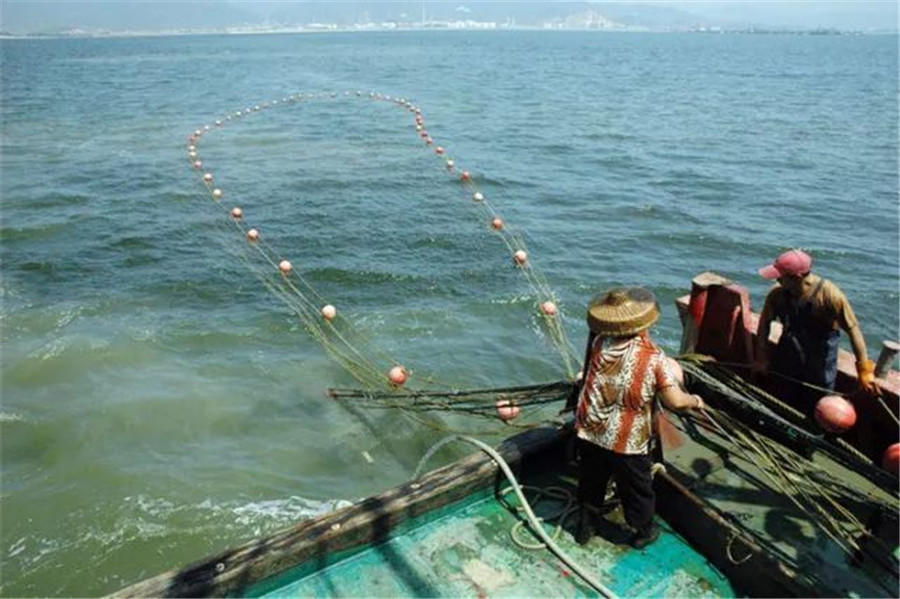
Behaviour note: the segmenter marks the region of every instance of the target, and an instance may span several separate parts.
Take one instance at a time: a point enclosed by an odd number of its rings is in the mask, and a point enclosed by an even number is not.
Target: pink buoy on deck
[[[855,423],[857,418],[856,411],[852,403],[840,396],[834,395],[828,395],[821,398],[816,405],[815,412],[815,418],[820,427],[827,432],[834,433],[842,433],[852,428]]]

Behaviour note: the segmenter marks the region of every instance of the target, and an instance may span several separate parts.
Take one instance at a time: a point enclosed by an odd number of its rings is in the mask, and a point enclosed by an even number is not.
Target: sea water
[[[810,250],[818,272],[842,285],[859,317],[872,355],[898,332],[898,50],[896,36],[621,34],[512,31],[2,40],[2,229],[2,370],[0,532],[0,595],[84,596],[101,594],[389,487],[410,477],[421,455],[448,429],[471,431],[493,441],[510,430],[492,421],[435,416],[430,427],[396,412],[364,410],[364,401],[341,404],[325,397],[326,389],[356,384],[239,258],[243,238],[231,231],[187,161],[187,135],[227,114],[300,92],[378,92],[411,100],[423,109],[429,132],[472,177],[510,227],[523,237],[532,265],[544,274],[560,306],[564,327],[577,355],[585,338],[584,307],[592,295],[617,284],[641,284],[656,291],[664,311],[654,336],[670,353],[677,353],[681,327],[672,300],[689,290],[691,277],[709,269],[747,285],[758,309],[768,286],[755,272],[787,247]],[[534,291],[434,152],[416,134],[411,116],[391,105],[340,95],[269,109],[204,136],[200,155],[226,193],[224,205],[240,205],[268,242],[369,338],[412,371],[463,388],[553,381],[565,377],[563,363],[542,329]]]

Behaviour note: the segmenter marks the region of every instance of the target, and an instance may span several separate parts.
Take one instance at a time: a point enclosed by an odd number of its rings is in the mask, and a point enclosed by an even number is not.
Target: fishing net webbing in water
[[[460,393],[455,390],[458,386],[427,372],[427,365],[414,364],[393,354],[346,314],[354,312],[319,292],[304,273],[302,257],[292,256],[276,245],[267,223],[260,221],[258,212],[242,206],[242,198],[232,198],[200,155],[199,145],[219,130],[262,118],[273,109],[296,109],[312,103],[366,102],[384,111],[389,123],[409,129],[411,139],[415,139],[436,162],[435,170],[446,174],[447,188],[455,190],[462,198],[456,205],[472,207],[480,228],[494,235],[511,263],[527,282],[544,338],[549,341],[558,357],[562,375],[571,380],[580,366],[578,356],[566,335],[559,301],[530,254],[520,231],[509,224],[469,170],[464,170],[428,130],[421,108],[409,100],[373,92],[339,92],[297,93],[230,112],[188,135],[188,159],[203,185],[218,226],[224,229],[232,242],[229,249],[277,299],[283,302],[328,354],[360,383],[367,407],[408,409],[417,412],[447,410],[475,416],[495,415],[496,401],[507,402],[512,407],[538,406],[563,399],[568,391],[558,384]],[[407,380],[419,390],[406,387]]]

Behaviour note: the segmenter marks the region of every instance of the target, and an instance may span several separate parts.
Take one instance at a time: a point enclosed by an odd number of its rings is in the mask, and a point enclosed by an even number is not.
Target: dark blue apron
[[[812,299],[820,292],[825,281],[822,278],[807,300],[799,300],[787,293],[783,295],[786,300],[775,306],[775,317],[783,324],[783,332],[773,354],[772,367],[775,371],[810,384],[834,390],[837,368],[837,358],[840,332],[834,329],[832,321],[814,317]]]

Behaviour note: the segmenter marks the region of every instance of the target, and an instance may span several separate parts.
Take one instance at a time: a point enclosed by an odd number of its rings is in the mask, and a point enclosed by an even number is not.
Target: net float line
[[[375,388],[385,385],[385,368],[367,356],[371,353],[378,354],[382,361],[395,365],[388,370],[387,381],[393,392],[404,392],[402,386],[411,374],[398,360],[388,355],[376,344],[354,329],[346,318],[341,318],[335,306],[324,299],[266,240],[258,228],[245,226],[243,210],[237,206],[229,210],[222,202],[226,192],[216,184],[214,175],[203,165],[198,148],[205,134],[232,121],[241,120],[279,105],[295,104],[303,100],[339,97],[337,92],[296,94],[236,111],[216,120],[214,126],[205,125],[188,136],[188,159],[195,170],[202,173],[202,179],[211,198],[231,216],[231,221],[246,237],[251,247],[263,257],[268,269],[262,270],[244,255],[245,261],[265,285],[292,309],[332,356],[364,385]],[[483,208],[490,217],[491,228],[498,233],[541,301],[539,305],[552,341],[562,355],[569,375],[573,372],[571,365],[576,358],[561,326],[557,304],[546,280],[531,264],[520,236],[510,229],[481,191],[472,191],[472,200]],[[409,101],[380,94],[347,91],[342,94],[393,103],[416,114],[416,127],[421,130],[424,123],[421,109]],[[361,338],[372,348],[373,352],[361,352],[349,337]],[[478,189],[467,170],[462,172],[461,180],[471,189]],[[446,158],[447,171],[452,173],[456,165],[454,159]],[[446,150],[440,146],[435,148],[435,156],[446,156]],[[426,145],[432,145],[435,140],[426,134]],[[421,380],[436,382],[433,377],[420,377]],[[281,277],[272,277],[270,272],[279,272]],[[343,321],[343,331],[336,326]]]
[[[537,298],[537,307],[550,340],[562,358],[568,377],[573,379],[580,357],[568,338],[562,325],[562,316],[559,306],[559,302],[542,272],[537,269],[528,253],[523,237],[503,219],[486,194],[479,187],[475,178],[469,170],[461,170],[456,161],[449,156],[445,147],[437,144],[434,138],[428,131],[422,110],[412,104],[406,107],[414,114],[415,132],[422,138],[427,146],[434,146],[434,155],[443,161],[446,171],[453,176],[458,175],[464,197],[470,200],[480,214],[480,218],[505,244],[514,263],[534,291]]]

